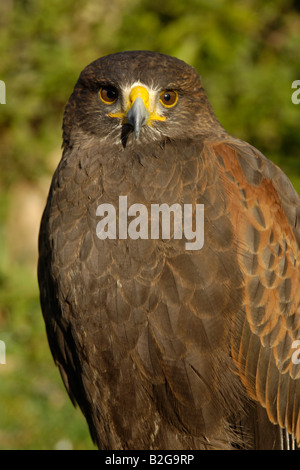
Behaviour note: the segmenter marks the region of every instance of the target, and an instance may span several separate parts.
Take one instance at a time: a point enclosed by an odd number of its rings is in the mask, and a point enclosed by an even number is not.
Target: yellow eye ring
[[[176,91],[172,90],[165,90],[160,94],[160,98],[159,100],[164,107],[170,108],[176,105],[176,104],[178,100],[178,94]]]
[[[106,104],[110,105],[116,102],[118,95],[117,89],[111,86],[105,86],[100,88],[99,93],[100,99]]]

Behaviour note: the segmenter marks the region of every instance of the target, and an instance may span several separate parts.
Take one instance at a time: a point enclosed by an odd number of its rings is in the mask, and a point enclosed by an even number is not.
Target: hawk
[[[253,146],[229,135],[216,118],[196,70],[179,59],[151,51],[128,51],[105,56],[88,65],[81,73],[65,109],[63,121],[63,156],[54,174],[40,228],[38,274],[41,304],[51,351],[73,403],[79,405],[87,421],[93,440],[100,449],[278,449],[300,445],[300,199],[286,175]],[[159,209],[156,231],[153,227],[153,208]],[[197,208],[203,209],[202,217],[197,225]],[[201,231],[201,243],[192,244]]]

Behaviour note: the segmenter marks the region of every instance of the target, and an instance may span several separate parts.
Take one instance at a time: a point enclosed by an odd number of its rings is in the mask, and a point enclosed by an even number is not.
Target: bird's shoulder
[[[254,224],[256,228],[260,224],[265,225],[264,217],[269,216],[269,223],[273,222],[280,223],[280,230],[286,232],[290,237],[295,239],[298,247],[300,243],[300,198],[286,174],[275,164],[252,145],[239,139],[234,138],[228,135],[224,135],[220,137],[208,137],[203,144],[203,152],[207,161],[211,159],[218,168],[225,191],[236,212],[243,212],[256,221]]]

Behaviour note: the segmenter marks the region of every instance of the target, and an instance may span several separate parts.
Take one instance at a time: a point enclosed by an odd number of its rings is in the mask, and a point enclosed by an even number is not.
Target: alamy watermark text
[[[6,104],[6,86],[4,81],[0,80],[0,104]]]
[[[291,99],[294,105],[295,104],[299,104],[300,102],[300,80],[296,80],[292,82],[292,88],[297,90],[292,93]]]
[[[181,205],[176,203],[170,206],[167,204],[151,204],[150,215],[148,209],[145,205],[137,203],[127,207],[127,196],[119,196],[119,205],[117,209],[112,205],[108,203],[100,204],[97,208],[96,215],[103,218],[97,224],[96,231],[98,238],[102,240],[109,239],[127,239],[128,237],[134,240],[139,239],[160,239],[170,239],[172,235],[174,239],[182,239],[183,235],[187,241],[185,245],[187,250],[199,250],[203,247],[204,241],[204,204],[196,204],[193,212],[193,204],[185,204]],[[128,217],[135,218],[128,223]],[[173,225],[173,231],[170,230]],[[173,224],[171,220],[173,217]]]
[[[0,364],[6,364],[6,346],[4,341],[0,340]]]

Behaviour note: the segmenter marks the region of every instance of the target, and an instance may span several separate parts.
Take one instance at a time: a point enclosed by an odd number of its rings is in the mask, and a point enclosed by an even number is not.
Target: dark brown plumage
[[[300,444],[300,366],[295,359],[295,340],[300,340],[299,231],[300,199],[283,172],[249,144],[229,136],[215,117],[195,70],[181,61],[161,54],[143,51],[119,53],[96,60],[82,72],[66,107],[63,128],[63,157],[54,175],[40,230],[38,271],[42,308],[51,350],[71,399],[79,404],[87,420],[94,440],[100,449],[144,449],[279,448],[296,444],[286,431]],[[185,239],[99,239],[96,232],[98,222],[97,207],[105,202],[118,208],[119,195],[127,195],[128,206],[138,202],[150,209],[150,204],[204,204],[204,244],[201,250],[186,250]]]

